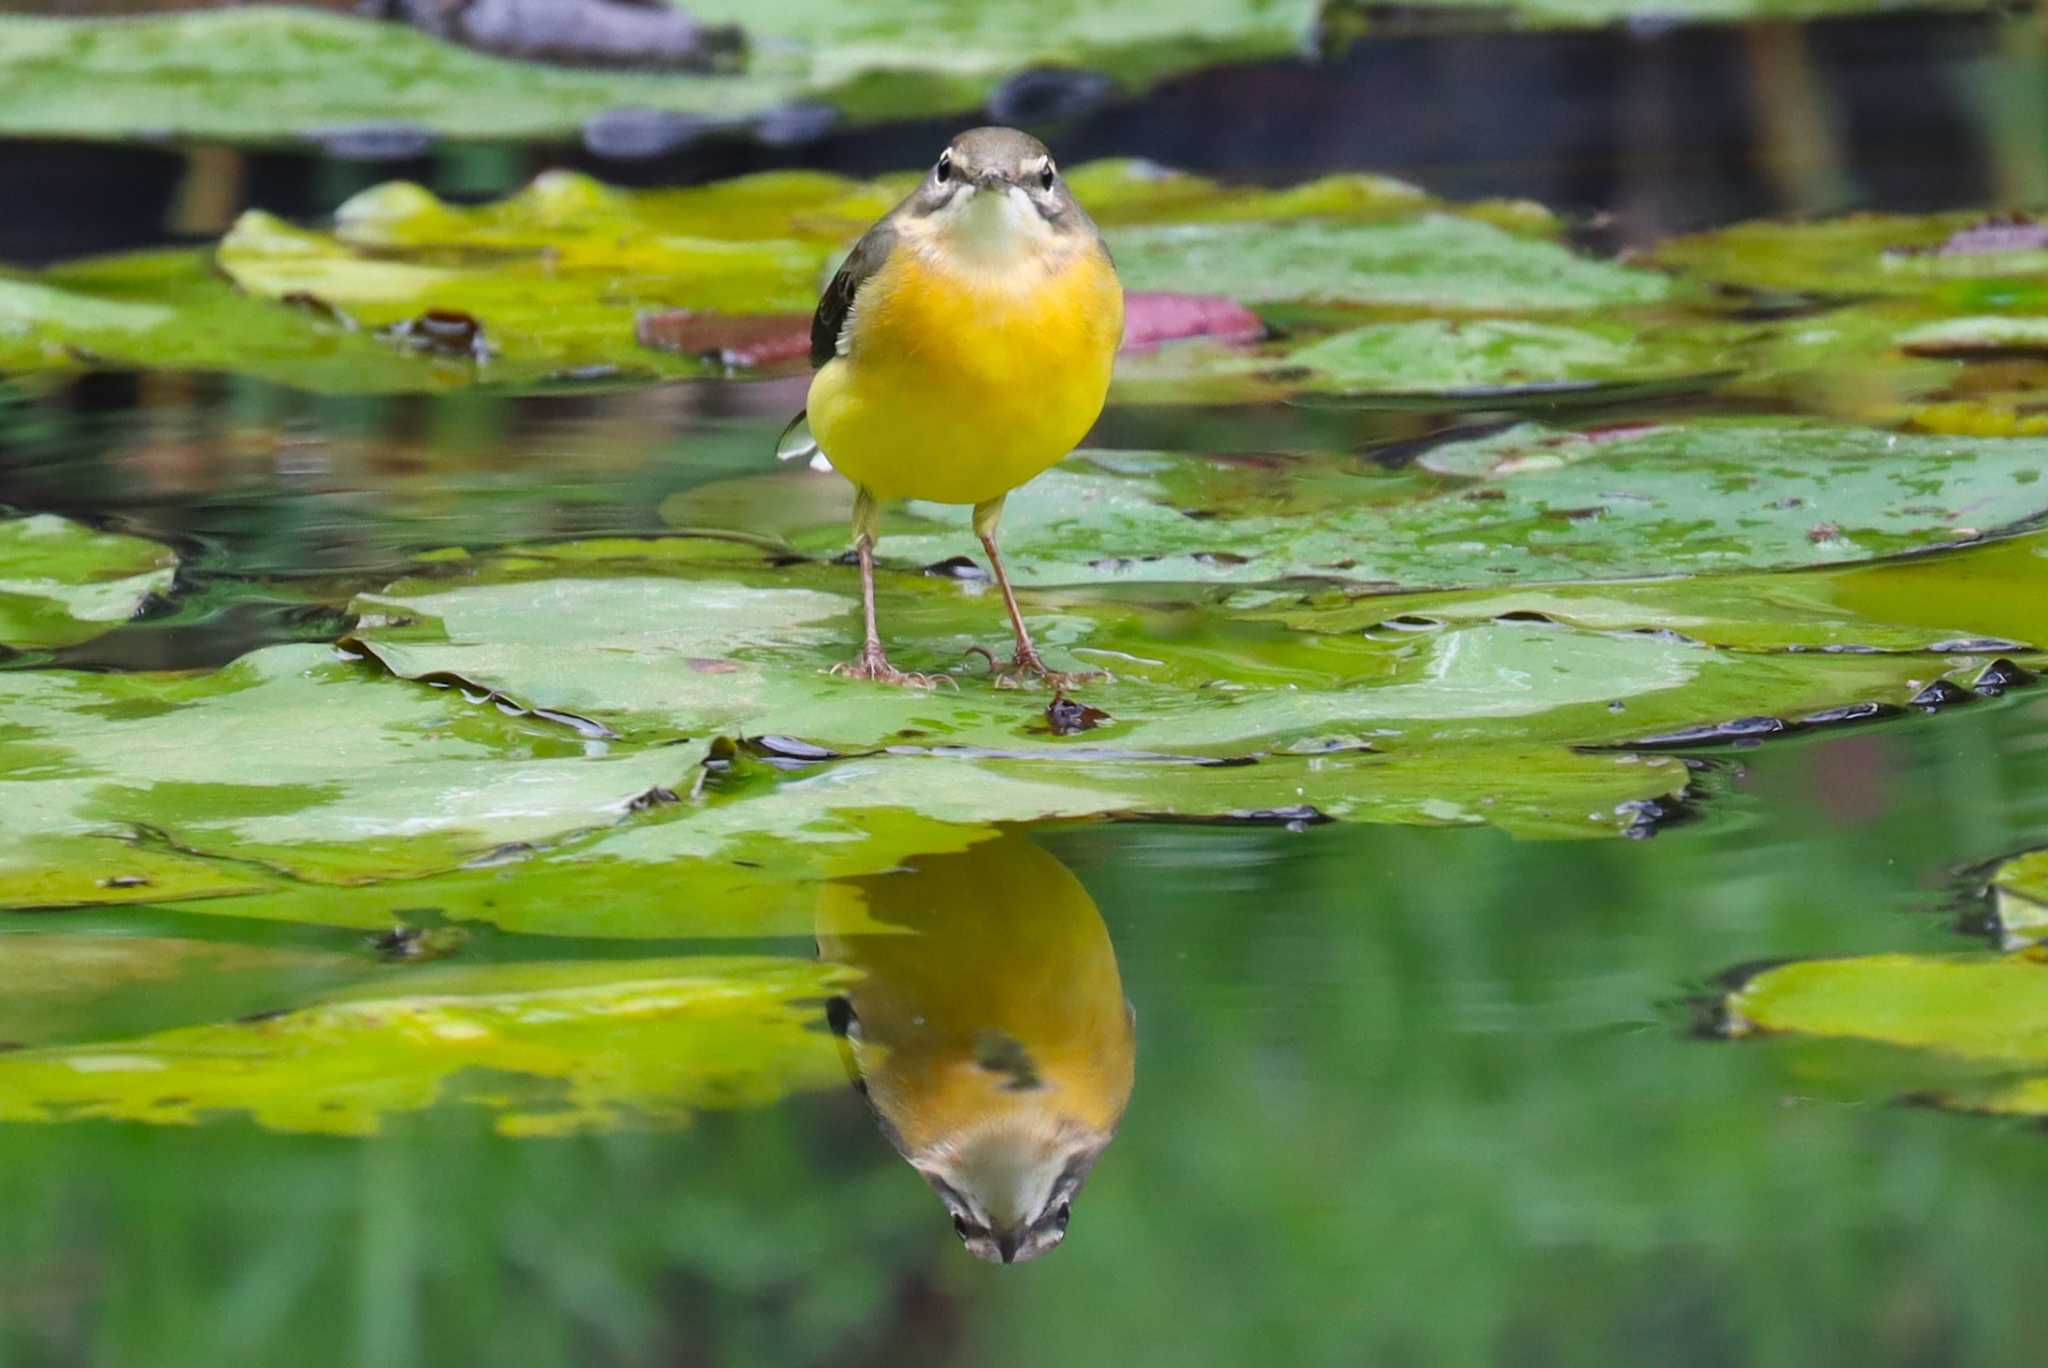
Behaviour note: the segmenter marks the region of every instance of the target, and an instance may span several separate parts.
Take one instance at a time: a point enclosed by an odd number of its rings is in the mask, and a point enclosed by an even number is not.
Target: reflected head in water
[[[992,1262],[1022,1262],[1062,1242],[1077,1194],[1120,1121],[1133,1084],[1134,1025],[1103,918],[1078,880],[1057,860],[1021,836],[1005,834],[961,852],[915,858],[894,873],[831,883],[821,896],[817,925],[820,956],[862,972],[860,984],[828,1007],[831,1025],[842,1039],[855,1085],[866,1096],[887,1138],[938,1193],[969,1252]]]

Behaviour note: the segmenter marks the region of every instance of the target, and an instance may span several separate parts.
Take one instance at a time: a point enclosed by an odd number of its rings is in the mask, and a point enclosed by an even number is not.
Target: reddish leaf
[[[763,367],[794,361],[808,356],[810,344],[810,317],[799,314],[730,314],[681,310],[641,314],[636,321],[636,338],[642,346],[702,357],[732,367]]]
[[[1148,349],[1170,341],[1200,337],[1231,344],[1251,343],[1262,339],[1267,331],[1258,316],[1233,300],[1220,296],[1196,295],[1155,292],[1133,292],[1126,295],[1124,350]]]

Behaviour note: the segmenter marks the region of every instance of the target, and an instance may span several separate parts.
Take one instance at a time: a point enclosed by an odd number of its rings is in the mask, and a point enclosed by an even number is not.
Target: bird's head
[[[969,1252],[986,1261],[1005,1264],[1028,1261],[1061,1244],[1067,1232],[1073,1203],[1108,1138],[1068,1122],[1039,1125],[1013,1123],[989,1128],[919,1165],[919,1171],[949,1210],[955,1233]]]
[[[1013,129],[986,126],[959,134],[942,152],[907,205],[910,230],[933,243],[985,264],[1068,249],[1095,240],[1096,230],[1067,187],[1049,150],[1037,139]]]

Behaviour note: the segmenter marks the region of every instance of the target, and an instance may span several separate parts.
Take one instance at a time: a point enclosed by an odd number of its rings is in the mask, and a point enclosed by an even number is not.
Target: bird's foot
[[[832,666],[831,673],[845,678],[870,681],[911,688],[934,689],[940,686],[954,686],[953,678],[944,674],[926,674],[902,671],[889,663],[878,643],[869,642],[853,661]]]
[[[1023,647],[1007,665],[995,666],[993,656],[989,656],[996,688],[1017,689],[1043,686],[1061,694],[1082,684],[1112,682],[1112,676],[1102,671],[1070,672],[1054,671],[1046,665],[1034,648]]]

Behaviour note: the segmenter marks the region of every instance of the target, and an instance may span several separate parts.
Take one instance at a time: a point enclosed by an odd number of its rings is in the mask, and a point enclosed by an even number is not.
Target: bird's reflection
[[[859,986],[829,1006],[830,1022],[845,1044],[851,1072],[890,1141],[941,1197],[965,1246],[982,1259],[1007,1263],[1031,1259],[1063,1241],[1078,1192],[1118,1126],[1133,1085],[1134,1025],[1103,918],[1080,882],[1060,862],[1021,836],[1005,835],[960,852],[915,858],[895,873],[828,884],[820,903],[817,926],[820,955],[863,972]]]

